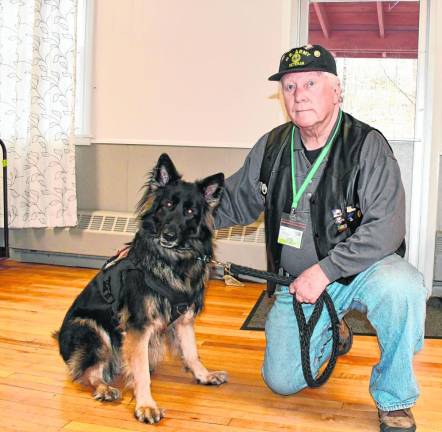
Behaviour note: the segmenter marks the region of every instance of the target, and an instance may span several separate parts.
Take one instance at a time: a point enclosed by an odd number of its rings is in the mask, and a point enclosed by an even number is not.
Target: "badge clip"
[[[296,210],[295,208],[291,208],[291,210],[289,216],[290,220],[295,220],[296,218]]]

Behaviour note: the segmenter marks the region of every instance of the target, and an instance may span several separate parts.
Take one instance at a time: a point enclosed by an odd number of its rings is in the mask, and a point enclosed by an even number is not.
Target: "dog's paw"
[[[120,391],[116,388],[104,384],[100,384],[95,390],[93,394],[94,399],[98,400],[99,401],[112,401],[120,399],[121,395]]]
[[[223,371],[214,371],[209,373],[208,373],[206,377],[202,378],[200,378],[197,380],[199,384],[210,385],[220,385],[228,381],[228,376],[227,372]]]
[[[143,423],[147,423],[152,424],[158,423],[164,417],[165,413],[163,409],[155,406],[151,407],[152,406],[140,406],[135,409],[134,415],[137,420]]]

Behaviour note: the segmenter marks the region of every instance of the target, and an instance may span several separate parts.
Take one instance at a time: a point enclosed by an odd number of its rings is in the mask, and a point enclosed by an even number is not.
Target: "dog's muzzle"
[[[179,242],[178,233],[176,229],[173,226],[167,225],[162,230],[160,237],[160,243],[162,247],[169,248],[173,248],[177,246]]]

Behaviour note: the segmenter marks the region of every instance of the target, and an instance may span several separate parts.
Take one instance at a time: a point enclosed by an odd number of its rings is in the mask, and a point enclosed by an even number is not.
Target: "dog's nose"
[[[177,238],[177,233],[175,229],[172,227],[168,226],[164,228],[162,232],[162,235],[164,239],[170,242],[175,241]]]

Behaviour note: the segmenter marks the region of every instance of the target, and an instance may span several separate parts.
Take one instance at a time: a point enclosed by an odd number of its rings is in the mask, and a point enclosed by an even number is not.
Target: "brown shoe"
[[[337,355],[340,356],[345,354],[349,352],[351,348],[353,340],[353,335],[352,331],[344,317],[340,322],[339,327],[339,336],[338,351]]]
[[[380,422],[380,432],[412,432],[416,431],[416,426],[415,421],[410,408],[392,411],[383,411],[378,408],[378,414]]]

